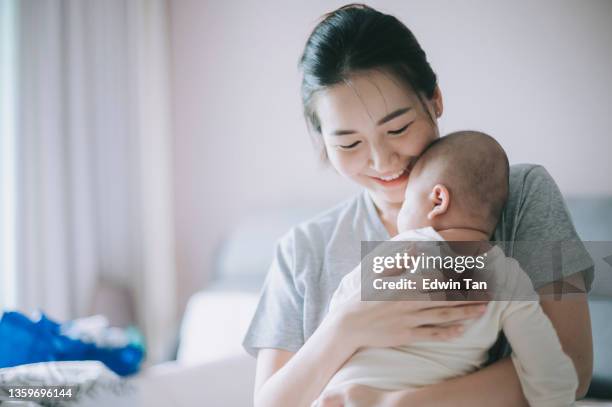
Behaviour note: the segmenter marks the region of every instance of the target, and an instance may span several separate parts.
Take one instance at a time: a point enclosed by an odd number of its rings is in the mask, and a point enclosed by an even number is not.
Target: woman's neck
[[[402,203],[391,203],[377,200],[372,195],[372,199],[375,205],[376,210],[383,225],[388,232],[391,237],[392,237],[398,234],[397,227],[397,219]]]

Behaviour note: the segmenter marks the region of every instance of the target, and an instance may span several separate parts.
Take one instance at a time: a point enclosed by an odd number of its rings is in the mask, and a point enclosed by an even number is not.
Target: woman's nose
[[[397,163],[399,160],[399,154],[389,147],[383,143],[379,143],[378,145],[372,145],[369,163],[369,167],[379,173],[383,174],[386,172],[397,171]]]

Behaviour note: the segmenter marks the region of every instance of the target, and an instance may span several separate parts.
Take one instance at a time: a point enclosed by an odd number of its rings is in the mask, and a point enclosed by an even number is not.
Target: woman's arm
[[[489,406],[510,407],[529,407],[523,395],[520,383],[512,362],[508,356],[474,373],[436,384],[415,392],[401,391],[390,393],[386,396],[385,405],[394,406],[410,406],[469,407]]]
[[[593,368],[593,350],[591,322],[586,291],[583,278],[580,272],[564,278],[564,282],[578,289],[581,293],[565,294],[566,298],[560,301],[542,299],[541,304],[544,311],[550,319],[556,330],[565,353],[572,359],[578,375],[579,383],[576,394],[578,399],[583,398],[588,390],[591,381]],[[545,293],[552,285],[543,288],[539,293]]]
[[[275,349],[262,349],[258,352],[254,402],[255,406],[308,406],[316,399],[337,369],[352,355],[354,349],[342,341],[329,318],[326,318],[300,350],[296,353]]]
[[[420,341],[443,341],[452,339],[462,334],[461,321],[481,317],[487,308],[480,301],[442,301],[438,302],[424,301],[360,301],[360,293],[356,292],[352,299],[327,316],[306,343],[295,353],[274,349],[261,349],[258,355],[255,393],[254,400],[256,406],[283,406],[308,407],[321,393],[338,368],[359,348],[365,346],[387,347]]]
[[[399,391],[385,394],[385,405],[402,406],[418,405],[423,406],[469,406],[473,407],[484,406],[529,406],[523,395],[519,380],[510,358],[505,358],[474,373],[430,386],[416,392]],[[590,319],[586,294],[578,293],[562,300],[541,300],[542,308],[550,319],[558,335],[564,351],[572,359],[578,375],[579,385],[576,394],[577,398],[583,398],[589,386],[592,373],[592,343]],[[584,289],[584,281],[580,272],[563,280],[579,288]],[[546,292],[547,287],[540,291]]]

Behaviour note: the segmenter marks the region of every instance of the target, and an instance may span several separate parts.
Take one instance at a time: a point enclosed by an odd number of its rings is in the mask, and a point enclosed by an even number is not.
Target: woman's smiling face
[[[389,73],[377,70],[352,76],[348,83],[335,85],[320,92],[315,98],[315,110],[321,127],[321,133],[329,161],[340,174],[367,188],[378,207],[397,206],[402,203],[410,169],[423,150],[439,135],[437,125],[434,118],[439,117],[442,111],[442,102],[439,90],[436,91],[432,100],[422,97],[423,105],[416,94]]]

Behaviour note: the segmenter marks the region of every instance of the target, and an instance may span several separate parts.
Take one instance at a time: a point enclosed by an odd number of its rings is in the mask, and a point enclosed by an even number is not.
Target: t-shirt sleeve
[[[260,298],[252,320],[243,341],[243,346],[248,353],[256,357],[259,348],[270,348],[281,349],[295,352],[304,344],[303,322],[303,294],[298,290],[295,275],[295,241],[293,233],[289,233],[277,243],[274,258],[264,283]]]
[[[513,180],[523,185],[519,193],[517,190],[518,202],[514,202],[514,214],[512,235],[506,235],[505,239],[514,241],[513,257],[518,260],[523,269],[531,278],[535,288],[582,271],[587,290],[589,290],[593,279],[593,261],[580,239],[575,229],[565,202],[557,185],[546,169],[540,166],[534,166],[521,174],[522,180]]]

